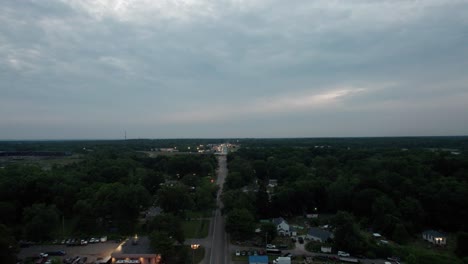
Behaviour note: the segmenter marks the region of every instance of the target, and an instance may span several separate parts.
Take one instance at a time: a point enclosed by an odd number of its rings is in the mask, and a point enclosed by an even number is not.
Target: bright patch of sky
[[[27,139],[122,138],[124,131],[132,138],[217,137],[304,137],[468,135],[468,0],[259,0],[255,1],[231,0],[4,0],[0,6],[0,139]]]

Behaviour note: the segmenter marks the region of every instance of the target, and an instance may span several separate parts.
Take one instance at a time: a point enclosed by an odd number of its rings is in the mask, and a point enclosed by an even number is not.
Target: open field
[[[0,157],[0,166],[5,166],[9,164],[14,164],[37,165],[44,169],[50,169],[54,166],[60,167],[75,163],[82,161],[82,155],[76,154],[71,156],[57,157],[33,157],[29,156],[19,157]]]
[[[205,220],[203,219],[201,220],[192,220],[184,221],[182,225],[183,226],[183,230],[186,238],[204,238],[208,236],[209,220]]]

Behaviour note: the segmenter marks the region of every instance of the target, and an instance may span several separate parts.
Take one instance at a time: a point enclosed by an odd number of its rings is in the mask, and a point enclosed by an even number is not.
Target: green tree
[[[9,264],[15,264],[16,262],[16,254],[18,251],[18,247],[16,242],[9,229],[4,225],[0,224],[0,258],[2,261],[2,263]]]
[[[265,244],[269,243],[275,239],[277,235],[277,228],[273,223],[269,222],[267,223],[262,223],[261,226],[262,239],[267,239],[267,241],[265,241]]]
[[[163,214],[154,217],[148,224],[147,227],[149,233],[155,232],[160,233],[164,233],[166,234],[176,241],[182,244],[185,240],[181,219],[171,214]]]
[[[399,223],[395,225],[392,236],[393,240],[394,240],[399,243],[403,244],[407,242],[410,238],[410,236],[404,225],[401,223]]]
[[[226,219],[226,231],[232,235],[233,239],[242,240],[249,238],[253,235],[254,229],[255,220],[252,214],[247,210],[243,208],[239,209],[236,208],[227,214]]]
[[[54,205],[38,204],[33,204],[32,206],[24,209],[23,214],[24,230],[26,238],[36,241],[51,239],[53,236],[53,232],[59,223],[59,213]]]
[[[266,188],[264,184],[260,184],[260,186],[256,194],[256,204],[257,214],[259,218],[269,218],[270,216],[271,211],[271,207],[269,199],[269,196],[266,190]]]
[[[182,185],[178,185],[171,187],[165,187],[160,189],[157,193],[157,200],[161,208],[166,212],[172,213],[176,215],[182,214],[186,210],[190,210],[193,206],[193,201],[190,196],[188,192],[186,187]]]
[[[359,229],[352,215],[346,212],[341,211],[336,214],[333,220],[335,227],[334,241],[335,247],[339,250],[347,251],[355,254],[364,252],[366,246],[366,242]]]
[[[467,257],[468,255],[468,233],[464,232],[460,232],[457,236],[457,243],[455,251],[456,255],[460,257],[460,258]]]
[[[169,233],[162,231],[152,231],[149,237],[151,248],[156,252],[162,256],[163,260],[167,260],[173,253],[174,252],[174,248],[175,240],[171,237]]]

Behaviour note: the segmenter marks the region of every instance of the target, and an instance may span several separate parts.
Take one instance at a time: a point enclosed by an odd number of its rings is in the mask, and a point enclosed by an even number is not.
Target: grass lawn
[[[208,210],[204,211],[187,211],[186,214],[186,218],[189,219],[206,218],[212,217],[212,210]]]
[[[208,236],[209,220],[187,220],[182,223],[183,230],[186,238],[204,238]]]

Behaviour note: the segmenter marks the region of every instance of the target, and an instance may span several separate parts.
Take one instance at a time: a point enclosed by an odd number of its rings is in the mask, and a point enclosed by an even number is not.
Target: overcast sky
[[[446,135],[468,135],[468,0],[271,0],[2,0],[0,6],[0,139],[58,139],[123,138],[125,129],[129,138],[257,137],[407,136]]]

